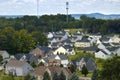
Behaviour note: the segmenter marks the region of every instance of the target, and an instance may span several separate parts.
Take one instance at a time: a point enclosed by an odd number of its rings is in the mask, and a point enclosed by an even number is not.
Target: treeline
[[[1,17],[0,20],[0,29],[2,29],[6,27],[12,27],[16,30],[19,30],[24,29],[28,31],[28,32],[39,31],[43,32],[56,31],[61,30],[65,28],[82,28],[86,31],[90,33],[97,33],[99,32],[103,34],[114,33],[120,33],[120,19],[114,20],[108,20],[98,19],[92,18],[85,16],[86,15],[81,16],[79,20],[77,20],[70,15],[68,16],[69,22],[67,25],[66,20],[66,15],[58,14],[56,15],[45,15],[41,16],[38,18],[35,16],[26,16],[15,18],[7,18]]]
[[[67,27],[68,24],[66,22],[66,15],[62,15],[58,14],[59,15],[44,15],[39,18],[38,18],[35,16],[26,16],[15,18],[3,18],[5,17],[0,18],[0,29],[3,29],[5,27],[12,27],[16,30],[26,29],[28,32],[39,31],[45,32],[52,31],[56,31],[61,30],[66,27]],[[69,26],[74,27],[76,27],[79,22],[74,19],[74,18],[69,15],[68,18],[69,16]]]
[[[114,33],[118,33],[116,34],[120,33],[120,19],[114,20],[108,20],[98,19],[86,17],[85,15],[81,16],[80,20],[81,19],[80,21],[82,21],[82,28],[88,32],[89,33],[96,33],[100,32],[102,34],[107,34],[111,33],[109,34]]]

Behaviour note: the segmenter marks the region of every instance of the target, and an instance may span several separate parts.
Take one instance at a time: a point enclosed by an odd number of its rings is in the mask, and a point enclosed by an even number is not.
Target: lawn
[[[94,55],[90,53],[87,53],[79,52],[74,55],[69,55],[68,58],[69,60],[73,60],[77,59],[81,57],[90,57],[94,58]]]
[[[85,77],[81,72],[82,71],[77,70],[76,74],[80,77]],[[86,77],[93,77],[92,76],[92,72],[89,72]]]
[[[84,31],[82,30],[84,29],[80,28],[75,29],[77,28],[72,28],[68,29],[64,29],[67,31],[71,34],[73,34],[77,31],[79,30],[80,31]]]

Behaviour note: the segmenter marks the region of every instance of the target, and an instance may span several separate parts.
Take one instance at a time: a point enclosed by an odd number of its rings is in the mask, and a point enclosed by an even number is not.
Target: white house
[[[111,38],[113,43],[120,43],[120,37],[115,35],[115,36]]]
[[[66,54],[67,53],[66,49],[62,46],[58,48],[52,53],[55,55],[60,54],[63,53],[61,54]]]
[[[110,58],[110,54],[109,54],[103,50],[99,50],[98,52],[95,52],[95,56],[96,58],[100,58],[105,59]]]
[[[53,38],[53,34],[54,33],[50,32],[47,34],[47,38]]]
[[[54,58],[57,60],[60,60],[62,65],[64,66],[62,67],[67,67],[67,66],[69,62],[67,58],[67,56],[63,55],[58,55]]]
[[[54,55],[61,54],[74,55],[75,55],[74,47],[73,49],[72,46],[68,45],[63,45],[65,46],[62,46],[56,49],[53,53]]]
[[[0,51],[0,55],[4,58],[2,59],[9,59],[10,56],[7,51]]]
[[[33,73],[33,68],[30,66],[31,65],[24,61],[19,61],[15,59],[10,59],[12,60],[8,60],[10,61],[6,64],[5,69],[6,74],[10,74],[18,76],[25,76],[25,75]]]

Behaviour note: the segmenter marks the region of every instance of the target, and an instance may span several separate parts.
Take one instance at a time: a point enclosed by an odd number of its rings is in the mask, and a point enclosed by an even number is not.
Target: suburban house
[[[59,41],[57,39],[53,37],[54,38],[49,38],[48,40],[50,44],[57,43]]]
[[[80,39],[82,40],[77,40],[74,45],[76,47],[90,47],[91,45],[90,41],[88,39],[84,38]]]
[[[76,69],[81,70],[83,69],[81,68],[85,65],[88,71],[91,72],[92,72],[97,69],[97,66],[94,60],[90,57],[81,57],[76,60],[73,60],[72,62],[74,66],[75,64]]]
[[[37,47],[30,52],[30,54],[34,54],[35,56],[39,58],[43,57],[47,57],[47,56],[51,55],[51,51],[52,51],[50,47],[44,46],[40,46],[38,47]]]
[[[35,69],[35,76],[37,79],[38,80],[43,80],[43,76],[46,71],[48,72],[51,79],[52,80],[52,78],[55,72],[56,72],[59,76],[62,71],[65,75],[66,76],[66,80],[68,80],[72,73],[71,73],[69,69],[60,67],[55,67],[57,66],[51,67],[47,67],[41,66]]]
[[[104,36],[105,37],[101,37],[100,40],[102,43],[111,43],[112,42],[111,38]]]
[[[113,35],[115,36],[111,37],[113,43],[120,43],[120,36],[116,35]]]
[[[10,59],[12,60],[9,60],[5,67],[5,70],[6,74],[10,74],[18,76],[24,76],[28,74],[34,75],[33,74],[34,72],[32,67],[30,66],[31,65],[24,61],[19,61],[15,59]]]
[[[96,46],[91,46],[89,47],[82,48],[82,50],[83,52],[94,53],[100,49]]]
[[[51,66],[60,66],[62,63],[63,67],[68,67],[66,66],[70,63],[69,62],[66,55],[52,55],[48,57],[50,67]]]
[[[48,58],[43,58],[39,60],[39,63],[43,63],[45,67],[46,66],[50,66],[48,65],[49,61]]]
[[[31,63],[35,62],[33,63],[38,64],[38,59],[35,55],[31,54],[26,54],[22,53],[24,54],[18,54],[14,55],[14,58],[17,60],[21,61],[25,61],[31,64]]]
[[[96,34],[91,34],[88,36],[96,40],[100,39],[102,36],[102,35],[98,33]]]
[[[110,58],[110,53],[107,52],[107,51],[100,49],[99,51],[95,52],[95,57],[98,58],[105,59]]]
[[[75,55],[75,53],[74,48],[70,45],[66,45],[62,46],[58,48],[54,51],[53,52],[54,55],[61,54],[74,55]]]
[[[47,38],[50,39],[48,38],[53,38],[53,34],[54,33],[51,32],[47,33]]]
[[[9,59],[10,56],[7,51],[0,51],[0,55],[2,56],[3,60],[8,59]]]
[[[110,47],[106,49],[108,50],[112,53],[111,54],[120,56],[120,47]]]

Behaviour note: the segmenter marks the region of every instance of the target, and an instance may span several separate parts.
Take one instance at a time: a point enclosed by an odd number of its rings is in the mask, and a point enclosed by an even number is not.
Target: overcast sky
[[[43,0],[39,0],[39,15],[48,14],[55,14],[59,13],[64,14],[66,13],[66,2],[68,1],[69,3],[69,14],[77,14],[90,13],[94,13],[98,12],[96,13],[111,14],[120,14],[120,0]],[[0,15],[36,15],[37,13],[37,0],[0,0]]]

